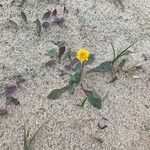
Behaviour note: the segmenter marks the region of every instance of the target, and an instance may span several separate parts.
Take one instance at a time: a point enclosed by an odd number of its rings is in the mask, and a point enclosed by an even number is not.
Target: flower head
[[[89,51],[85,49],[81,48],[77,51],[77,56],[76,56],[79,61],[88,61],[89,55]]]

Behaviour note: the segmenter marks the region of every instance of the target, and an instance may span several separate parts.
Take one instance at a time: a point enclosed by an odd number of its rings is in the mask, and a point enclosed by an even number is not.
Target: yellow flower
[[[89,51],[85,49],[81,48],[77,51],[77,56],[76,56],[79,61],[88,61],[89,55]]]

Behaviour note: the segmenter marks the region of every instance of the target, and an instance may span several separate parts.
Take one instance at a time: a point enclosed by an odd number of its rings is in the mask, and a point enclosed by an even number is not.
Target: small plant
[[[115,69],[122,68],[124,66],[125,62],[125,60],[122,60],[116,68],[116,63],[119,62],[119,61],[123,56],[128,55],[131,53],[133,53],[127,49],[129,49],[129,48],[133,46],[136,42],[130,45],[126,48],[120,52],[116,54],[116,51],[113,45],[114,44],[111,44],[113,51],[113,58],[112,60],[108,60],[102,63],[98,66],[88,71],[87,73],[96,72],[100,72],[102,73],[111,71]]]
[[[42,128],[49,120],[49,119],[45,121],[36,131],[35,133],[34,131],[34,133],[31,137],[30,134],[29,130],[26,129],[26,127],[24,127],[24,138],[23,136],[24,144],[24,150],[31,150],[31,145],[33,142],[35,138],[38,133]]]
[[[59,89],[56,89],[51,92],[48,96],[49,99],[56,99],[60,97],[61,95],[67,91],[70,93],[68,94],[74,94],[76,86],[80,84],[82,89],[86,96],[86,97],[83,101],[81,105],[82,108],[87,99],[90,103],[90,104],[99,109],[101,108],[101,99],[98,94],[97,94],[95,90],[88,90],[84,88],[82,82],[81,84],[81,79],[83,75],[83,71],[85,66],[92,63],[94,60],[94,54],[89,54],[89,51],[85,49],[82,48],[77,51],[76,58],[72,59],[71,55],[71,51],[68,55],[68,56],[70,59],[71,63],[68,65],[70,66],[70,70],[74,70],[74,73],[72,74],[70,74],[70,79],[67,85]],[[74,61],[75,60],[77,61]]]
[[[67,65],[65,67],[66,70],[73,71],[73,74],[70,74],[70,78],[67,85],[63,87],[58,89],[54,89],[48,96],[49,99],[53,99],[53,100],[58,98],[64,93],[68,90],[69,94],[74,94],[76,88],[79,84],[81,87],[81,88],[85,95],[85,97],[81,103],[76,105],[77,106],[83,107],[86,101],[88,100],[88,101],[92,106],[97,108],[100,109],[102,105],[102,100],[103,100],[97,93],[94,89],[89,90],[84,88],[82,81],[82,76],[89,73],[94,72],[101,72],[99,73],[111,72],[120,68],[124,66],[125,62],[124,59],[118,64],[120,65],[116,65],[122,57],[131,53],[128,49],[135,44],[135,43],[129,46],[122,51],[118,53],[116,53],[116,51],[112,43],[113,55],[113,56],[112,60],[108,60],[104,62],[100,63],[100,65],[90,70],[83,74],[84,68],[85,66],[93,63],[95,59],[95,55],[93,54],[89,54],[89,51],[85,49],[82,48],[77,51],[76,56],[75,58],[72,58],[72,52],[70,51],[65,55],[70,59],[70,63]],[[52,56],[56,55],[54,51],[53,50],[49,52],[49,56]],[[116,77],[110,82],[113,82],[118,79]],[[63,52],[61,55],[62,58],[62,54],[63,55],[65,51],[63,51]],[[59,50],[59,54],[61,51],[62,50]]]

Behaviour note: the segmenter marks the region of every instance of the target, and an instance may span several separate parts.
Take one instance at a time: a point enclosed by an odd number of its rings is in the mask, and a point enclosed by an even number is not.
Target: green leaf
[[[58,89],[53,90],[48,96],[49,99],[53,99],[53,100],[58,98],[64,93],[67,91],[69,86],[65,86],[65,87]]]
[[[100,102],[102,102],[100,97],[99,96],[96,92],[95,90],[91,91],[87,91],[86,89],[85,93],[87,96],[89,102],[93,107],[97,107],[95,108],[101,109],[102,103]]]
[[[29,142],[29,146],[28,146],[30,149],[31,145],[31,144],[35,138],[37,134],[42,128],[49,120],[49,119],[45,121],[36,131],[31,138]]]
[[[74,75],[71,75],[70,82],[72,83],[79,84],[80,80],[81,80],[81,76],[80,72],[76,72]]]
[[[127,50],[137,43],[137,41],[127,47],[122,51],[118,54],[117,55],[113,60],[113,64],[115,62],[122,57],[122,56],[127,55],[131,53],[133,53]]]
[[[28,142],[27,138],[27,134],[25,126],[24,129],[24,150],[29,150]]]
[[[15,29],[18,30],[19,28],[17,23],[11,20],[9,20],[10,26]]]
[[[55,57],[57,54],[56,50],[51,50],[48,52],[48,56],[53,57]]]
[[[95,54],[90,54],[89,57],[88,61],[84,63],[86,64],[84,65],[91,65],[95,60]]]
[[[69,81],[68,90],[69,94],[72,94],[70,95],[74,94],[75,90],[75,85],[76,87],[77,83],[78,85],[81,79],[81,74],[78,72],[76,72],[73,76],[72,74]]]
[[[113,61],[115,59],[116,55],[116,53],[113,43],[111,43],[112,48],[113,52]]]
[[[106,72],[107,72],[111,70],[113,65],[112,66],[112,61],[106,61],[102,63],[93,70],[97,72],[103,72],[101,73]]]
[[[29,139],[29,132],[25,130],[27,129],[24,127],[24,138],[23,136],[24,140],[23,138],[24,142],[24,148],[22,149],[27,150],[31,150],[31,145],[35,139],[35,138],[38,133],[42,128],[50,119],[47,119],[34,133]]]
[[[81,70],[81,66],[82,68],[81,62],[78,62],[74,68],[76,71],[80,72]]]
[[[68,90],[69,94],[73,95],[75,91],[75,87],[74,82],[73,84],[70,80],[69,82],[69,86]]]

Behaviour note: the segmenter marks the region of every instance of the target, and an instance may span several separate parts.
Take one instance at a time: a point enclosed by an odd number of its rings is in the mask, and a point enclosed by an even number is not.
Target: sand
[[[52,3],[48,4],[46,1],[34,0],[27,1],[22,8],[16,7],[16,5],[10,6],[11,0],[0,0],[3,7],[0,7],[0,80],[1,94],[6,84],[15,84],[16,80],[14,76],[20,74],[26,81],[22,83],[13,96],[17,98],[20,102],[20,106],[9,105],[7,109],[9,114],[4,116],[0,116],[0,150],[23,150],[23,129],[24,125],[29,129],[32,135],[46,119],[50,118],[49,122],[40,131],[32,145],[33,150],[131,150],[150,150],[150,0],[122,0],[123,6],[110,0],[61,0],[59,5]],[[102,104],[102,109],[99,110],[93,107],[87,102],[83,108],[75,106],[84,96],[83,92],[78,88],[74,96],[69,96],[67,93],[57,100],[50,100],[46,97],[53,89],[63,87],[69,81],[67,76],[59,77],[59,69],[64,65],[62,64],[52,68],[46,68],[42,67],[49,59],[47,52],[52,49],[57,49],[57,46],[50,41],[52,41],[66,41],[67,48],[71,48],[74,51],[81,47],[87,48],[90,52],[95,54],[97,60],[91,65],[86,67],[85,71],[95,66],[104,61],[112,58],[112,51],[110,42],[114,43],[116,49],[124,48],[136,41],[139,41],[130,49],[133,53],[127,57],[127,62],[125,69],[138,65],[142,65],[142,70],[138,71],[132,76],[122,73],[118,75],[119,79],[115,83],[107,84],[111,78],[111,74],[92,73],[83,78],[85,86],[92,87],[103,97],[109,92],[107,97]],[[64,2],[69,12],[66,17],[65,27],[53,26],[46,31],[42,29],[41,39],[35,33],[35,25],[34,21],[38,18],[41,19],[47,8],[51,10],[57,8],[59,15],[63,14],[63,8]],[[17,32],[9,26],[8,19],[14,20],[18,24],[19,28]],[[27,14],[28,24],[24,23],[20,15],[21,9]],[[6,97],[0,96],[0,107],[4,108]],[[98,124],[108,126],[104,129],[99,129]],[[143,53],[147,56],[147,61],[142,57]]]

